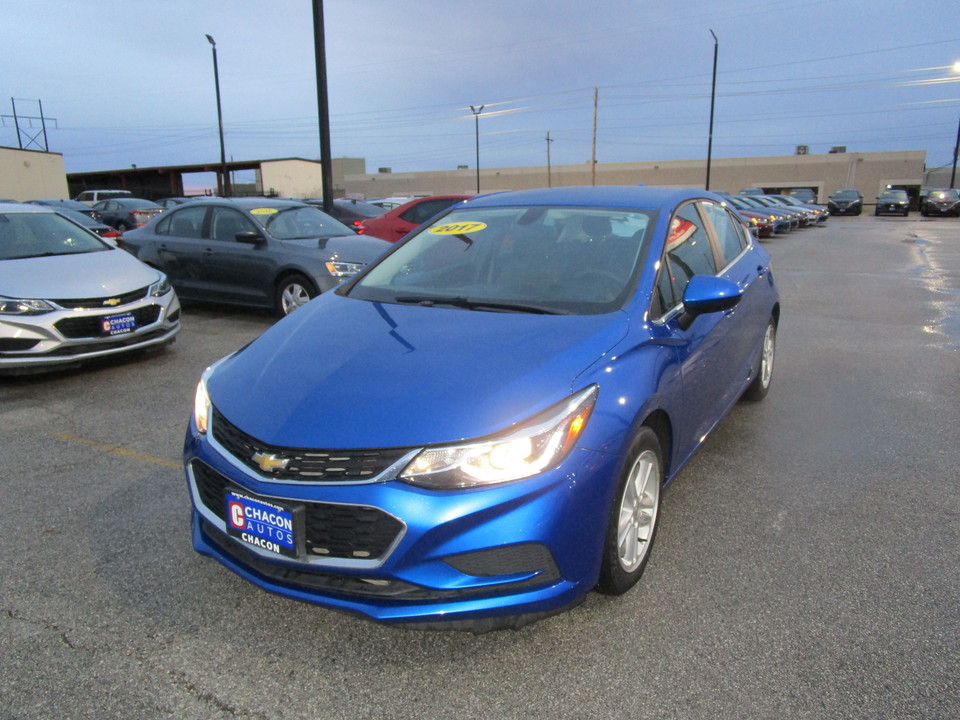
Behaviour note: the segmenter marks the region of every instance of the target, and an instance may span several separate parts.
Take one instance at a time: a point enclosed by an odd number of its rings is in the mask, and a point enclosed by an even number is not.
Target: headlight
[[[150,296],[159,297],[165,295],[170,292],[172,288],[166,275],[161,273],[160,280],[150,286]]]
[[[585,427],[595,403],[598,391],[596,385],[591,387],[556,405],[532,418],[517,429],[498,437],[466,444],[425,449],[419,453],[400,475],[400,479],[414,485],[439,490],[484,486],[526,478],[558,465],[572,450]]]
[[[361,263],[357,263],[333,261],[325,262],[326,270],[335,277],[349,277],[360,271],[365,265]]]
[[[209,372],[209,367],[198,383],[195,394],[193,417],[197,429],[200,434],[204,434],[208,431],[210,408],[210,402],[206,384],[206,379]]]
[[[50,304],[43,300],[35,299],[19,299],[0,297],[0,315],[19,315],[24,316],[39,315],[54,311],[54,309]]]

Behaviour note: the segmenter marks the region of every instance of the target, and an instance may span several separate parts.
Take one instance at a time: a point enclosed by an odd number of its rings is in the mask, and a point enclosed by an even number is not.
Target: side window
[[[198,239],[202,238],[203,222],[207,207],[199,206],[192,206],[171,212],[157,225],[157,234],[162,235]]]
[[[675,215],[670,223],[664,257],[661,262],[657,283],[656,301],[661,307],[653,313],[658,317],[680,303],[687,284],[694,275],[716,275],[718,271],[710,241],[695,203],[689,203],[681,208]]]
[[[215,240],[233,242],[237,233],[248,231],[256,231],[256,227],[236,209],[217,207],[212,210],[210,237]]]
[[[458,201],[454,199],[440,199],[438,200],[428,200],[418,204],[406,211],[400,217],[405,221],[419,225]]]
[[[740,223],[734,220],[725,208],[717,204],[705,201],[702,206],[716,233],[722,257],[722,263],[725,268],[738,257],[746,246],[746,240],[740,228]]]

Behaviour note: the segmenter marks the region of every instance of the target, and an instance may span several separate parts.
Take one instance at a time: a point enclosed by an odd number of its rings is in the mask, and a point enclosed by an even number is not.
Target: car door
[[[155,261],[167,275],[177,291],[185,299],[204,299],[205,288],[202,281],[204,256],[204,233],[208,209],[207,205],[191,205],[170,212],[156,225],[156,235],[149,240],[151,247],[144,247],[137,256],[142,259]]]
[[[741,290],[741,299],[737,305],[724,313],[724,322],[726,329],[723,352],[730,371],[730,379],[720,405],[728,406],[737,400],[742,389],[750,378],[755,354],[761,343],[769,318],[768,296],[763,285],[767,280],[766,275],[769,271],[768,258],[758,250],[740,221],[734,218],[728,210],[718,203],[704,201],[700,203],[702,213],[707,218],[719,252],[720,276],[733,282]]]
[[[264,230],[242,212],[232,207],[212,206],[203,248],[201,286],[211,299],[215,298],[225,302],[270,306],[273,302],[273,286],[277,271],[270,240]],[[236,240],[237,233],[256,232],[263,240],[257,243],[243,242]]]
[[[700,202],[692,201],[681,205],[673,216],[658,275],[653,315],[666,331],[665,343],[675,347],[682,377],[683,394],[678,431],[679,457],[686,457],[719,420],[729,404],[730,385],[734,380],[737,362],[729,357],[730,346],[736,343],[734,324],[728,311],[703,314],[688,322],[682,311],[682,297],[688,283],[696,275],[717,276],[720,269],[720,254],[716,246],[716,240]]]

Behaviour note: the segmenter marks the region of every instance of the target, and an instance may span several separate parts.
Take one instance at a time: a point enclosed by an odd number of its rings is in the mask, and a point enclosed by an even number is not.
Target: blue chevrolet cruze
[[[740,397],[760,400],[770,388],[780,305],[768,254],[718,196],[703,191],[638,187],[584,187],[500,193],[469,199],[427,223],[349,281],[297,310],[252,343],[209,368],[200,381],[184,450],[196,549],[266,590],[393,624],[483,630],[516,627],[566,609],[594,590],[613,595],[626,592],[642,575],[656,534],[662,491]]]

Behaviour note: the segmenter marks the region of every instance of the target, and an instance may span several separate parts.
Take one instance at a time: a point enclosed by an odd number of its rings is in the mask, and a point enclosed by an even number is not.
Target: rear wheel
[[[656,434],[650,427],[642,427],[631,444],[608,520],[601,570],[597,590],[603,594],[620,595],[630,589],[640,578],[648,561],[656,532],[664,474],[661,445]]]
[[[742,396],[746,401],[761,401],[768,393],[772,380],[772,374],[774,365],[776,346],[776,327],[775,320],[771,318],[765,331],[757,374]]]
[[[317,293],[311,281],[301,274],[292,274],[281,279],[276,288],[275,305],[277,313],[281,316],[285,316],[309,302]]]

